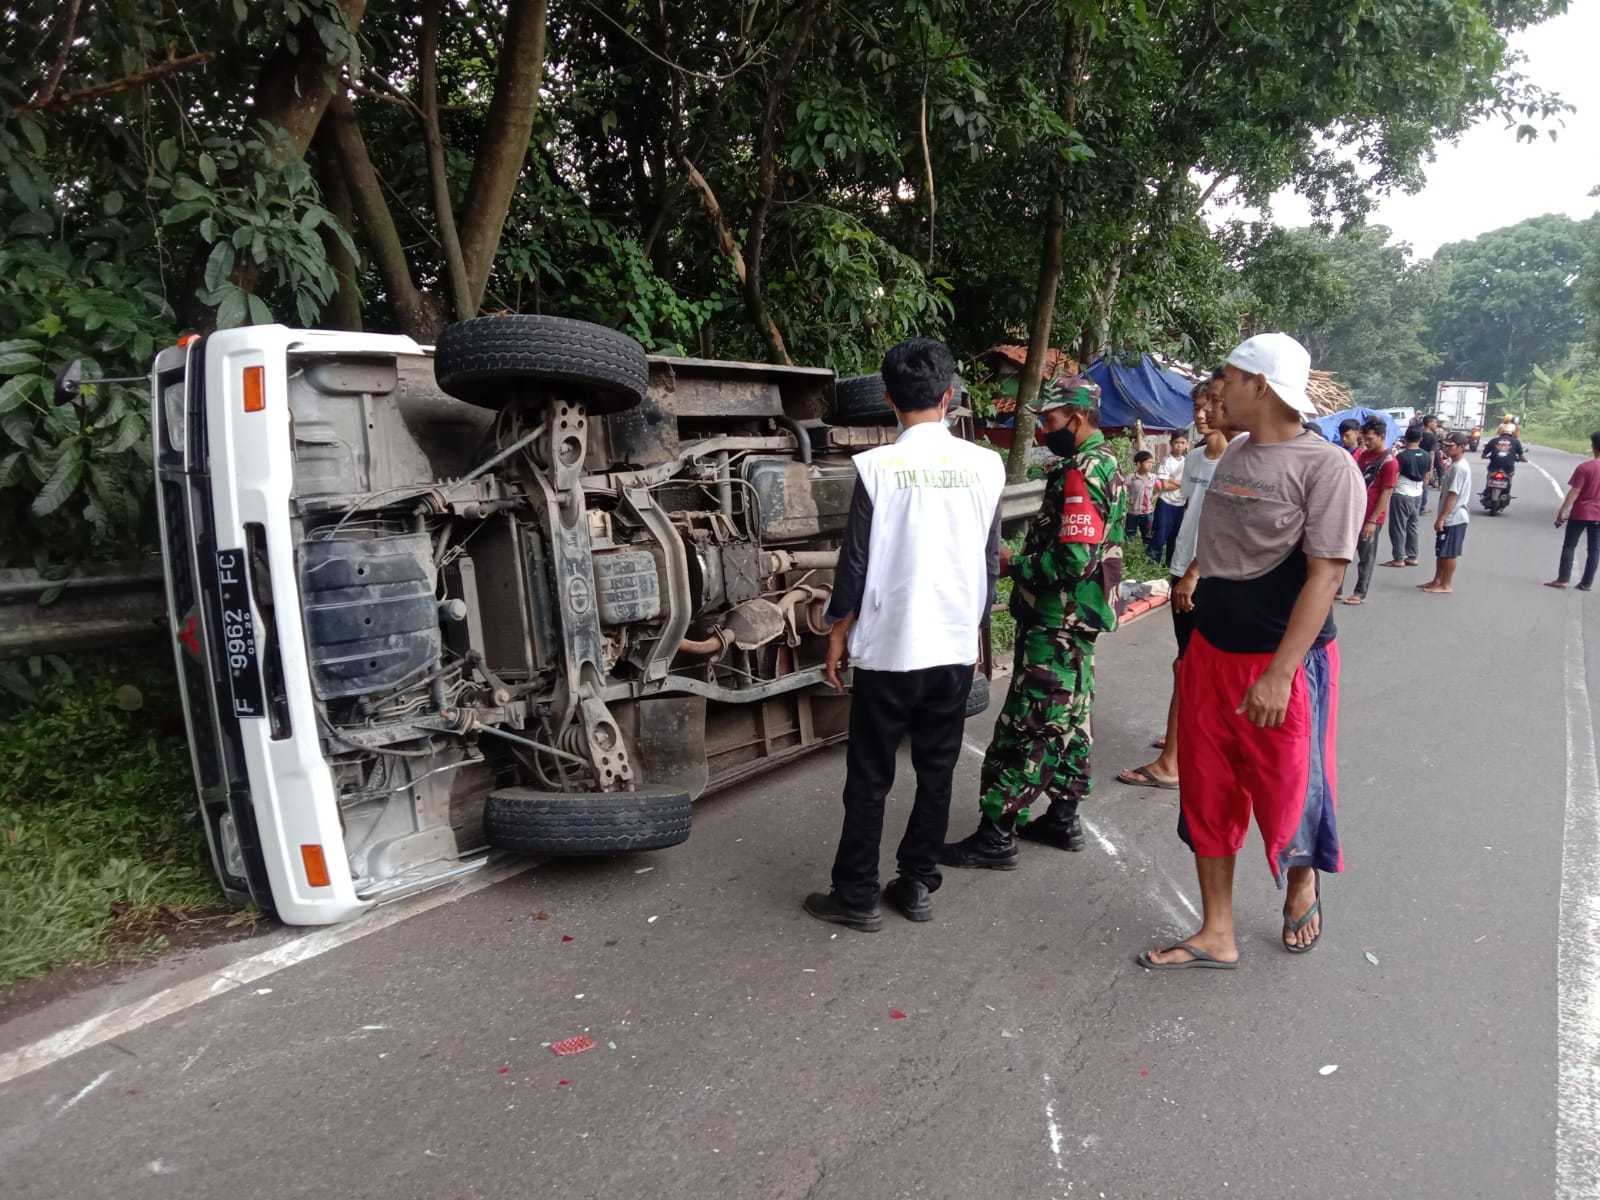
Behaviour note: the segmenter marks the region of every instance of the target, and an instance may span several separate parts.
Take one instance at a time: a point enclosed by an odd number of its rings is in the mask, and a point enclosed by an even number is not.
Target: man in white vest
[[[894,781],[897,749],[908,734],[917,784],[912,814],[897,852],[898,876],[882,892],[885,901],[913,922],[932,919],[930,896],[942,882],[936,860],[946,835],[954,769],[961,750],[966,707],[999,569],[999,505],[1005,469],[998,454],[952,436],[945,424],[953,393],[954,359],[947,347],[931,339],[913,338],[890,349],[881,366],[887,398],[903,431],[895,443],[856,455],[857,478],[828,615],[832,624],[826,656],[827,679],[842,692],[838,669],[854,666],[842,833],[832,873],[832,891],[809,894],[803,907],[821,920],[868,932],[879,930],[879,860],[885,802]]]

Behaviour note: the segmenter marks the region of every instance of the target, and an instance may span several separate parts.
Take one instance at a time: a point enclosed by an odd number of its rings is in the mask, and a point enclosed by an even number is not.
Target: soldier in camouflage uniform
[[[1116,628],[1127,495],[1124,480],[1099,428],[1099,391],[1092,381],[1083,377],[1048,385],[1034,405],[1047,446],[1061,458],[1048,475],[1040,510],[1020,551],[1001,566],[1013,581],[1010,610],[1016,621],[1015,664],[1009,691],[982,768],[981,820],[974,835],[945,847],[940,862],[950,866],[1009,870],[1018,866],[1017,836],[1073,851],[1083,845],[1078,804],[1090,791],[1090,712],[1093,695],[1093,654],[1096,637]]]

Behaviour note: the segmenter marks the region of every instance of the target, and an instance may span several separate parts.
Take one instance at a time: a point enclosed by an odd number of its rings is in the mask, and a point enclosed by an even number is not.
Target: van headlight
[[[186,387],[183,379],[169,384],[163,390],[163,400],[167,440],[174,450],[181,452],[185,449],[186,433]]]

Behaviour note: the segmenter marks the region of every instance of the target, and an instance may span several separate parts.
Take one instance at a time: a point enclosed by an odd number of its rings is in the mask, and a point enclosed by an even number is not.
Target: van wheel
[[[985,713],[991,702],[991,680],[987,675],[978,674],[973,680],[966,707],[965,716],[969,718]]]
[[[549,793],[526,788],[506,788],[489,793],[484,808],[485,837],[490,846],[520,854],[562,856],[609,854],[665,848],[685,842],[690,835],[692,800],[687,792]]]
[[[841,426],[872,426],[893,424],[895,419],[893,411],[885,399],[885,386],[881,374],[874,374],[837,380],[830,423]]]
[[[481,407],[496,409],[539,393],[527,385],[562,385],[594,415],[630,409],[642,401],[648,386],[648,357],[639,342],[624,333],[587,322],[547,316],[510,315],[470,319],[446,326],[435,347],[434,364],[438,386],[453,397]]]

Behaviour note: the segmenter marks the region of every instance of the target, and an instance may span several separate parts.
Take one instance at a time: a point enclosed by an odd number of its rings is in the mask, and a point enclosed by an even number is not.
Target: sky
[[[1573,0],[1568,12],[1511,38],[1511,47],[1527,57],[1517,69],[1543,87],[1556,92],[1578,111],[1566,114],[1556,141],[1516,142],[1515,129],[1506,129],[1502,120],[1490,120],[1471,129],[1455,143],[1437,146],[1435,162],[1426,166],[1427,185],[1415,195],[1395,194],[1381,200],[1367,221],[1392,228],[1395,240],[1409,242],[1419,257],[1431,256],[1441,244],[1464,240],[1544,213],[1561,212],[1580,219],[1600,210],[1600,199],[1587,194],[1600,183],[1600,66],[1595,57],[1600,45],[1600,0]],[[1279,226],[1296,227],[1310,224],[1310,206],[1290,190],[1275,196],[1270,215]],[[1250,210],[1236,208],[1214,214],[1223,217],[1247,214]]]

